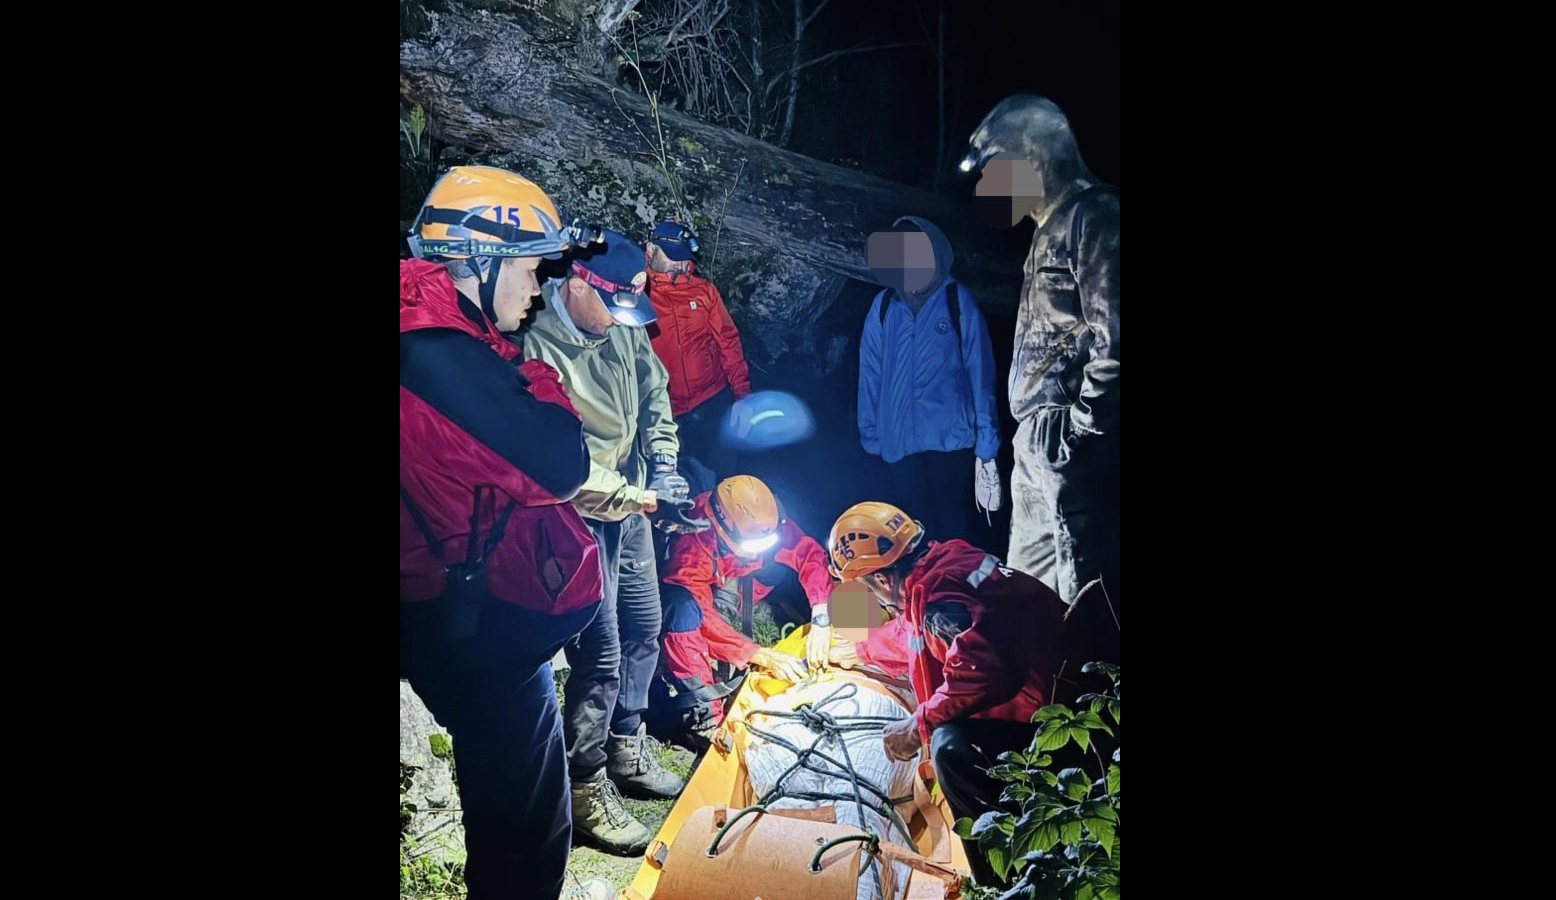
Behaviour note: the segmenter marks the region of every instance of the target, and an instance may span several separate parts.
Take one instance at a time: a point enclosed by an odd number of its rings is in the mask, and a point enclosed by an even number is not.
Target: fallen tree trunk
[[[812,357],[829,369],[836,361],[836,343],[813,329],[847,278],[875,282],[864,261],[865,238],[905,213],[923,216],[941,225],[958,250],[956,276],[986,303],[1014,302],[1019,282],[1018,260],[1004,259],[1000,269],[976,252],[987,228],[973,216],[970,185],[957,201],[790,152],[750,137],[661,108],[657,121],[645,97],[597,77],[579,26],[550,22],[534,13],[499,14],[455,5],[431,15],[425,33],[400,44],[400,92],[403,103],[424,107],[441,141],[480,161],[512,168],[544,186],[567,215],[601,221],[641,241],[653,224],[667,218],[691,218],[703,241],[703,270],[719,285],[746,337],[749,352],[767,361],[793,352]]]

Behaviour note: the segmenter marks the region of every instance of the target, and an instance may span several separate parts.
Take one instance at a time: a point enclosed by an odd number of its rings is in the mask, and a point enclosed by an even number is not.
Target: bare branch
[[[802,31],[809,27],[810,23],[824,10],[831,0],[823,0],[811,14],[805,17],[802,22],[800,29]]]
[[[691,19],[701,11],[701,5],[697,3],[692,3],[687,6],[686,10],[676,22],[670,27],[666,41],[666,47],[672,46],[680,40],[679,32],[689,23]]]
[[[903,42],[891,44],[858,47],[835,51],[805,62],[798,66],[796,71],[802,71],[812,66],[828,62],[839,57],[861,53],[874,52],[884,50],[925,46],[920,42]]]
[[[633,28],[633,50],[630,54],[614,34],[607,36],[638,77],[644,95],[648,101],[650,114],[654,124],[657,140],[650,139],[637,124],[636,119],[628,116],[653,155],[659,170],[666,180],[680,216],[689,221],[689,213],[680,181],[670,166],[668,145],[660,113],[660,92],[650,90],[641,66],[637,30]],[[626,115],[615,98],[614,88],[611,93],[613,102]]]
[[[843,56],[883,50],[925,46],[920,42],[905,42],[891,44],[864,46],[844,49],[830,52],[814,59],[806,61],[776,76],[770,80],[765,90],[765,94],[769,94],[787,77],[791,74],[796,74],[810,67],[828,62]]]
[[[923,8],[915,0],[913,7],[917,21],[925,38],[925,42],[938,58],[940,51],[934,44],[935,40],[935,36],[931,29],[928,21],[925,17]],[[930,2],[935,2],[935,0],[930,0]]]
[[[726,193],[722,204],[712,257],[710,261],[716,265],[721,239],[724,222],[727,218],[728,204],[737,187],[747,161],[746,159],[742,158],[740,167],[730,188]]]
[[[617,29],[638,4],[640,0],[604,0],[596,12],[596,23],[599,30],[605,37],[613,37]]]

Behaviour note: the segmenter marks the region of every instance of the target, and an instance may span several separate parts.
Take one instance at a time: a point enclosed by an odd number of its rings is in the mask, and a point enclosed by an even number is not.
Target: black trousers
[[[597,604],[565,616],[552,617],[493,600],[484,607],[477,637],[452,643],[441,636],[441,599],[422,603],[400,604],[400,671],[437,720],[452,734],[467,847],[466,883],[470,900],[521,897],[556,897],[561,891],[571,844],[572,828],[565,750],[550,661],[554,654],[596,616]]]
[[[971,448],[949,452],[929,451],[911,454],[888,466],[895,504],[914,518],[923,522],[931,539],[940,541],[957,538],[979,545],[979,538],[972,528],[973,515],[976,511],[973,496],[975,457]]]
[[[990,720],[960,719],[940,725],[932,734],[931,755],[941,790],[956,818],[968,817],[975,820],[985,813],[1002,809],[997,802],[1005,784],[988,776],[984,770],[998,764],[997,757],[1002,751],[1025,751],[1035,734],[1036,726],[1031,723]],[[992,868],[974,840],[963,843],[974,875],[980,885],[995,885],[997,881]]]

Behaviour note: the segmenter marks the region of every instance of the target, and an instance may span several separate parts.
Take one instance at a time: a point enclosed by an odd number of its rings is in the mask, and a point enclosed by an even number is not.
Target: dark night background
[[[1086,162],[1101,180],[1119,185],[1120,53],[1119,3],[1048,0],[1026,3],[946,2],[946,139],[938,191],[960,203],[971,204],[976,176],[956,171],[972,131],[996,102],[1013,93],[1032,92],[1052,98],[1069,116]],[[805,53],[810,57],[845,48],[916,41],[924,45],[842,56],[802,83],[791,150],[929,190],[936,189],[937,85],[935,59],[923,25],[936,28],[936,0],[832,0],[806,32]],[[847,366],[824,380],[797,367],[752,372],[756,388],[784,389],[801,396],[815,411],[819,430],[814,441],[744,460],[749,471],[766,479],[784,498],[797,522],[820,539],[835,516],[853,502],[890,498],[883,463],[859,448],[856,423],[857,337],[878,287],[852,280],[816,327],[850,336]],[[1010,445],[1017,423],[1008,414],[1005,379],[1012,353],[1016,297],[979,298],[994,346],[1002,441],[1000,461],[1006,504],[970,539],[998,555],[1007,552],[1009,522]],[[1034,225],[1025,220],[1015,228],[983,230],[990,250],[1018,263],[1027,253]]]
[[[1208,385],[1228,373],[1209,369],[1225,362],[1213,354],[1167,354],[1187,344],[1230,346],[1246,334],[1205,333],[1217,317],[1194,316],[1176,335],[1169,315],[1149,309],[1131,316],[1148,325],[1145,389],[1132,388],[1131,485],[1152,485],[1152,491],[1131,490],[1131,533],[1149,538],[1131,541],[1131,580],[1147,577],[1146,593],[1216,601],[1168,578],[1204,565],[1250,560],[1269,567],[1278,541],[1299,547],[1296,528],[1309,528],[1303,508],[1332,514],[1333,504],[1288,504],[1252,509],[1241,494],[1267,495],[1277,489],[1228,479],[1225,471],[1268,456],[1290,436],[1289,403],[1266,404],[1265,415],[1218,450],[1175,438],[1184,426],[1182,384]],[[304,736],[310,771],[327,774],[298,782],[325,817],[351,825],[331,837],[331,865],[308,876],[315,893],[350,895],[383,863],[380,839],[354,825],[385,788],[363,760],[382,751],[384,724],[374,705],[356,702],[380,690],[378,666],[371,662],[391,641],[371,634],[394,620],[372,613],[361,598],[363,567],[316,566],[327,578],[251,623],[256,635],[267,620],[277,623],[249,659],[218,673],[230,683],[227,699],[258,709],[286,707],[276,727],[284,736]],[[248,419],[233,444],[261,449],[242,471],[255,477],[249,495],[283,497],[295,502],[248,505],[224,542],[274,548],[276,536],[296,533],[300,507],[349,526],[331,542],[352,550],[355,511],[375,508],[384,495],[370,463],[380,443],[374,406],[355,401],[376,391],[369,366],[356,365],[361,349],[354,312],[377,289],[354,286],[353,252],[315,241],[312,220],[280,226],[281,233],[307,236],[309,253],[289,252],[288,259],[311,255],[317,272],[306,295],[329,314],[303,328],[318,346],[313,366],[289,362],[281,367],[255,366],[254,408],[267,409],[281,396],[279,382],[291,376],[285,421],[272,439],[255,441]],[[1051,97],[1068,113],[1088,165],[1100,179],[1120,185],[1121,35],[1118,0],[1037,0],[1003,3],[946,1],[947,117],[940,192],[970,200],[974,181],[953,171],[970,131],[993,104],[1013,92],[1032,91]],[[324,204],[349,225],[382,200],[375,175],[356,176],[357,157],[370,162],[380,141],[362,139],[382,128],[382,114],[367,102],[379,86],[378,49],[361,32],[360,10],[326,5],[282,12],[287,52],[276,64],[274,44],[253,48],[271,64],[252,67],[252,107],[286,123],[286,133],[300,136],[301,153],[245,132],[233,142],[255,154],[255,182],[249,193],[290,198],[294,212]],[[1191,99],[1205,131],[1192,141],[1154,141],[1148,163],[1146,213],[1171,207],[1172,224],[1147,225],[1146,264],[1141,268],[1152,294],[1171,265],[1149,258],[1172,244],[1160,232],[1198,229],[1209,236],[1224,213],[1224,203],[1152,204],[1149,194],[1194,176],[1205,189],[1229,182],[1257,184],[1271,161],[1246,147],[1253,131],[1244,96],[1230,97],[1226,67],[1237,64],[1243,81],[1290,76],[1287,61],[1258,59],[1260,51],[1234,48],[1216,34],[1227,26],[1228,11],[1145,6],[1133,11],[1132,67],[1151,76],[1132,80],[1133,118],[1147,130]],[[802,83],[792,149],[827,161],[855,160],[860,169],[915,186],[934,187],[936,172],[936,67],[911,0],[833,0],[807,34],[807,53],[885,42],[920,41],[927,46],[842,57]],[[1209,713],[1244,717],[1249,709],[1285,704],[1267,694],[1286,677],[1302,677],[1306,702],[1312,668],[1290,654],[1284,672],[1257,665],[1273,648],[1266,642],[1254,659],[1196,636],[1194,631],[1291,633],[1293,623],[1286,617],[1279,632],[1263,616],[1314,602],[1306,579],[1264,579],[1258,603],[1238,608],[1235,628],[1210,630],[1188,615],[1176,630],[1156,602],[1145,605],[1151,646],[1172,646],[1176,659],[1198,654],[1255,677],[1236,680],[1259,684],[1259,701],[1218,679],[1214,696],[1195,683],[1184,697],[1173,691],[1171,707],[1187,701]],[[1165,739],[1175,728],[1147,726],[1151,764],[1164,774],[1154,791],[1188,773],[1214,772],[1206,755],[1237,736],[1236,751],[1260,756],[1264,770],[1298,772],[1284,721],[1280,740],[1243,742],[1244,734],[1213,730],[1197,744]],[[836,447],[813,442],[784,463],[796,487],[820,472],[835,471],[842,493],[816,492],[799,518],[812,533],[823,530],[867,480],[853,466],[863,454],[844,412]],[[212,776],[231,780],[234,771],[268,779],[278,763],[275,741],[255,740],[254,723],[240,717],[230,729]],[[1196,877],[1195,892],[1209,897],[1241,893],[1280,866],[1273,859],[1242,848],[1214,855],[1214,877]],[[1182,853],[1171,837],[1196,826],[1208,836],[1225,824],[1211,818],[1221,807],[1203,805],[1197,817],[1182,802],[1150,802],[1141,828],[1149,831],[1151,810],[1174,817],[1146,852]],[[296,804],[251,804],[242,818],[255,821],[246,830],[260,847],[297,828]],[[223,302],[236,328],[252,328],[252,311],[276,306],[275,279],[251,279],[258,287],[252,305]],[[1263,247],[1218,247],[1217,263],[1229,268],[1268,256],[1275,224],[1258,222]],[[1025,252],[1033,226],[988,231],[988,240],[1018,261]],[[244,871],[218,856],[204,877],[230,893]],[[805,392],[853,406],[851,373],[840,373],[834,383]],[[990,315],[991,335],[1008,365],[1011,321]],[[862,311],[842,302],[828,315],[857,334]],[[1177,669],[1147,653],[1153,685]],[[1189,422],[1203,435],[1215,409],[1207,400]],[[1276,116],[1264,125],[1274,147],[1291,126]],[[330,143],[327,185],[322,193],[318,146]],[[1284,604],[1278,581],[1303,585],[1304,595]],[[380,246],[382,225],[362,227],[364,248]],[[770,388],[804,373],[776,372],[757,375]],[[1237,790],[1258,790],[1263,780],[1237,770]],[[277,599],[296,596],[295,577],[271,591]],[[1215,148],[1217,171],[1209,176],[1198,157]],[[304,549],[292,567],[336,552]],[[1221,170],[1224,158],[1242,156],[1247,171]],[[1257,528],[1212,528],[1230,515]],[[274,667],[277,650],[304,665]],[[1217,577],[1232,583],[1253,575],[1234,569]],[[1284,322],[1267,327],[1266,334],[1299,332]],[[935,8],[929,0],[915,0],[933,25]],[[1285,487],[1288,494],[1308,489],[1312,476]],[[1259,533],[1260,546],[1238,541],[1242,533]],[[1216,558],[1197,557],[1213,538]],[[1157,66],[1152,53],[1173,58],[1172,66]],[[1157,718],[1164,705],[1152,702],[1147,719]],[[192,716],[207,713],[204,701],[191,705]],[[1239,25],[1247,25],[1254,13],[1239,11]],[[1000,464],[1008,488],[1008,452]],[[1014,425],[1007,419],[1003,436],[1008,444]],[[1244,410],[1257,420],[1261,411],[1252,403]],[[1270,838],[1291,828],[1274,823]],[[1332,25],[1320,16],[1312,28]],[[1291,788],[1270,792],[1282,800]],[[1003,541],[987,549],[1003,553]]]
[[[788,150],[942,195],[954,204],[970,210],[977,175],[956,170],[972,131],[995,103],[1012,94],[1032,91],[1056,101],[1069,117],[1085,160],[1099,179],[1119,185],[1120,29],[1118,1],[1034,0],[1027,2],[932,0],[803,0],[805,16],[825,3],[803,34],[799,58],[802,62],[842,51],[853,51],[803,71]],[[823,538],[833,518],[850,504],[868,499],[891,500],[883,463],[859,448],[856,420],[858,335],[878,286],[850,279],[812,327],[820,336],[840,335],[848,339],[843,363],[831,372],[818,372],[813,361],[781,358],[751,367],[755,388],[787,391],[800,397],[814,412],[818,430],[813,440],[742,459],[742,470],[766,479],[783,498],[792,516],[811,534]],[[987,320],[994,354],[1003,451],[999,459],[1007,500],[990,525],[967,537],[998,555],[1006,551],[1009,518],[1010,442],[1018,424],[1008,416],[1005,391],[1018,296],[1014,285],[999,296],[975,296]],[[787,70],[795,13],[794,0],[735,0],[747,14],[758,3],[768,78]],[[953,239],[959,257],[975,249],[1019,272],[1034,226],[1026,220],[1012,228],[978,227]],[[676,12],[671,0],[644,0],[636,7],[646,24]],[[938,48],[944,53],[944,128],[940,128]],[[750,347],[758,323],[743,321],[739,309],[734,312]],[[733,271],[709,272],[727,295]],[[617,83],[635,90],[635,81],[623,70]],[[769,110],[783,105],[783,88],[769,100]],[[919,213],[906,201],[899,214]],[[859,222],[862,231],[885,224]],[[766,139],[778,144],[776,129]]]
[[[985,113],[1004,96],[1026,91],[1047,95],[1068,113],[1090,168],[1104,181],[1119,184],[1120,42],[1119,1],[1037,0],[1022,3],[946,0],[946,106],[947,158],[952,165],[965,149],[965,140]],[[849,160],[882,177],[926,188],[933,187],[936,135],[936,67],[920,18],[935,29],[936,4],[931,0],[832,0],[807,31],[807,52],[815,55],[857,46],[919,41],[924,47],[883,50],[842,57],[827,65],[822,75],[803,84],[792,150],[835,162]]]

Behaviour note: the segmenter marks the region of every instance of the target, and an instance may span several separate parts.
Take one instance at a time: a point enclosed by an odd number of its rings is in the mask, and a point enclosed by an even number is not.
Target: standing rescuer
[[[1118,188],[1100,183],[1083,162],[1067,118],[1053,102],[1035,95],[1016,95],[999,103],[973,133],[963,170],[982,172],[975,191],[980,211],[992,225],[1013,226],[1026,217],[1037,223],[1026,262],[1008,388],[1012,416],[1020,423],[1014,441],[1013,503],[1009,563],[1052,586],[1067,603],[1073,603],[1087,584],[1101,577],[1116,611],[1120,606],[1120,375],[1121,369],[1120,204]]]
[[[644,797],[673,798],[684,788],[683,780],[662,768],[642,720],[658,661],[661,608],[650,523],[672,530],[704,530],[708,523],[690,517],[689,487],[677,470],[679,441],[667,394],[665,369],[653,352],[644,329],[655,315],[642,291],[644,250],[619,233],[606,230],[602,246],[575,254],[567,276],[547,282],[543,293],[546,304],[524,338],[525,351],[555,366],[581,416],[591,461],[588,476],[572,501],[600,542],[606,589],[599,615],[567,650],[572,668],[565,689],[565,727],[576,830],[614,853],[636,853],[646,846],[652,834],[627,811],[616,788]]]
[[[667,369],[672,410],[681,431],[683,449],[707,472],[697,471],[698,491],[710,490],[716,478],[734,474],[737,456],[720,431],[734,401],[750,395],[752,388],[740,334],[716,285],[698,273],[695,254],[701,247],[691,227],[670,220],[656,226],[647,243],[648,292],[658,319],[648,327],[654,350]]]
[[[579,228],[566,228],[546,192],[517,174],[488,167],[455,167],[439,180],[425,200],[408,241],[416,258],[400,264],[400,671],[453,739],[468,854],[466,881],[470,900],[519,897],[556,898],[561,893],[572,833],[563,739],[549,660],[595,616],[603,591],[598,549],[578,512],[568,503],[590,471],[580,422],[553,369],[500,338],[518,327],[538,290],[534,272],[542,257],[557,255],[586,237]],[[611,885],[598,879],[569,890],[567,897],[606,900]]]

